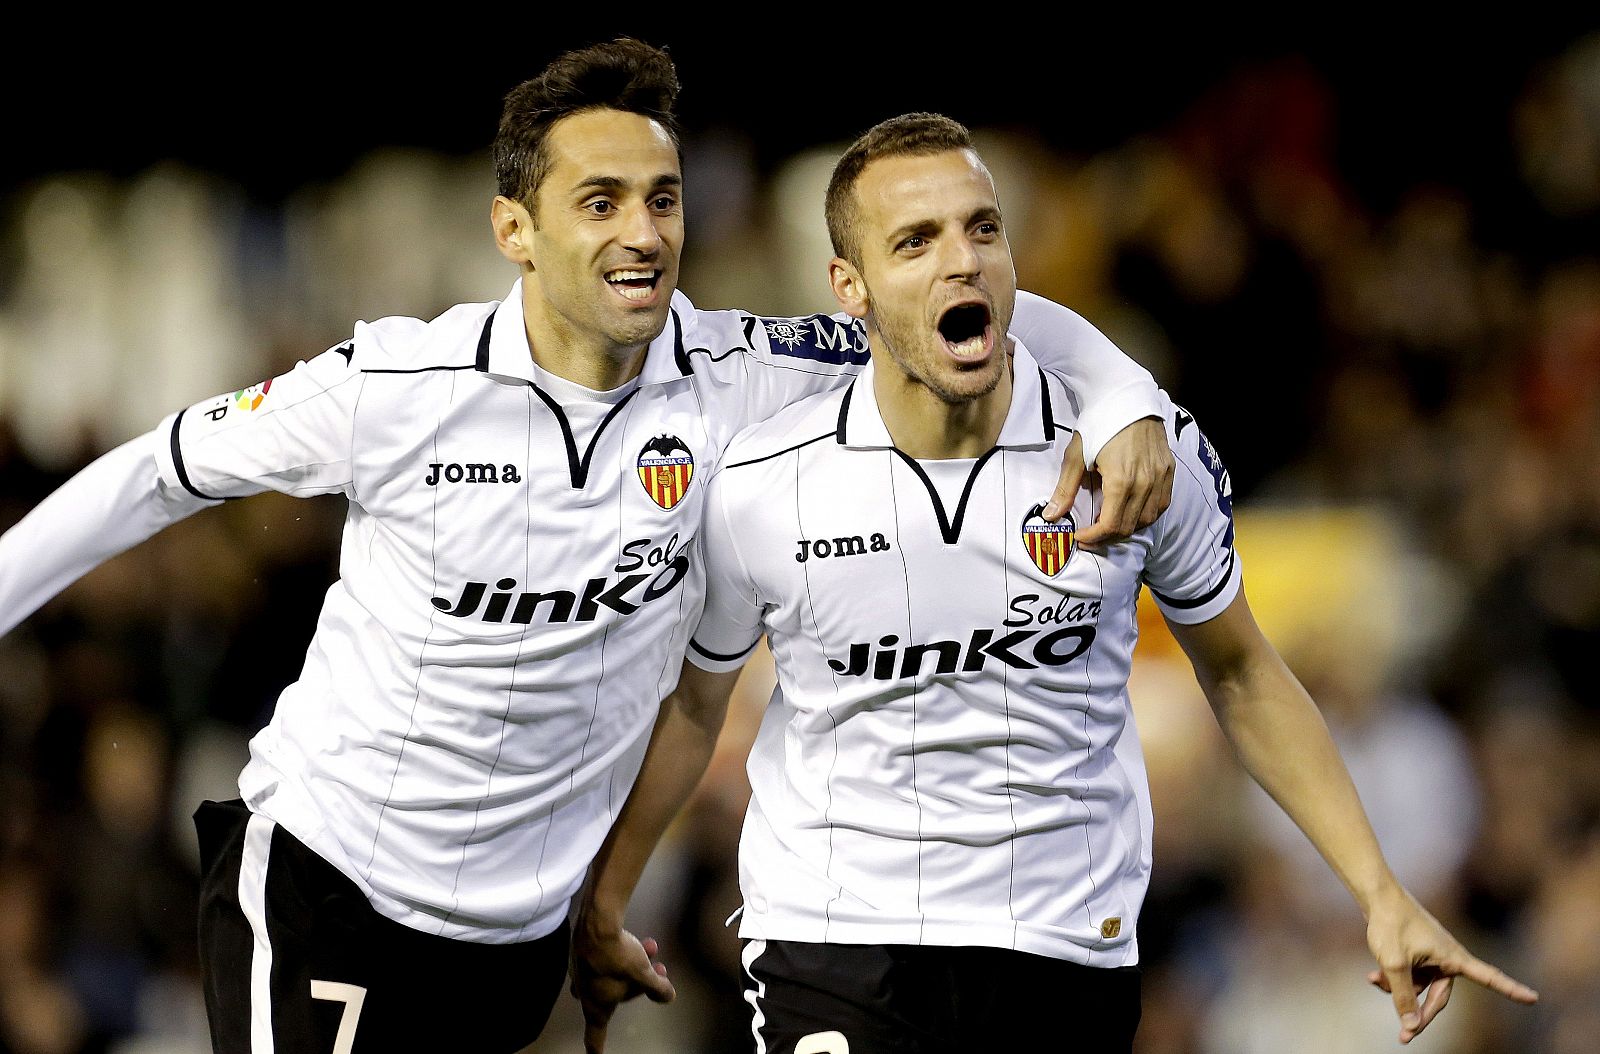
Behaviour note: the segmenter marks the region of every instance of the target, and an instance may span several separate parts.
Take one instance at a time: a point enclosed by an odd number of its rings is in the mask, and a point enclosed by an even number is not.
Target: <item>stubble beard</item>
[[[1000,383],[1004,360],[1000,359],[998,369],[993,358],[982,367],[988,372],[978,380],[979,387],[966,387],[958,390],[942,382],[937,375],[937,367],[944,354],[934,343],[937,337],[929,337],[916,333],[911,325],[903,326],[897,320],[891,321],[878,312],[871,312],[868,321],[877,331],[891,357],[907,377],[926,388],[946,405],[959,407],[992,393]],[[921,368],[902,349],[916,349],[920,344],[926,351],[927,368]],[[977,370],[957,372],[957,378],[970,378]],[[994,324],[992,304],[990,325]]]

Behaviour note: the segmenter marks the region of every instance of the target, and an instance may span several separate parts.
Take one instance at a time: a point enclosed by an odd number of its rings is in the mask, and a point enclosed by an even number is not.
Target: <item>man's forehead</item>
[[[866,213],[891,223],[907,213],[938,214],[954,210],[965,211],[980,205],[998,206],[992,177],[975,152],[968,148],[921,155],[897,155],[872,161],[863,170],[855,188]]]
[[[565,117],[551,127],[546,142],[551,158],[551,175],[560,182],[576,184],[595,176],[619,177],[630,180],[653,180],[662,175],[680,176],[678,152],[672,137],[659,122],[640,114],[597,107]]]

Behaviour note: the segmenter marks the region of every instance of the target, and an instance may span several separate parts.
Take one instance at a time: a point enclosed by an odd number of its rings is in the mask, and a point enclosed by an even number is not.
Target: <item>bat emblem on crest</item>
[[[664,510],[671,510],[683,499],[693,477],[694,467],[693,455],[682,440],[675,436],[662,434],[653,438],[641,449],[637,463],[640,480],[651,500]]]

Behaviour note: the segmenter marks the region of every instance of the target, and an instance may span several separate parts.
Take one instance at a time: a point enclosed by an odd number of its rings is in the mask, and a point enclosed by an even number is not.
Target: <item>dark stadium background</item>
[[[1034,149],[1036,183],[1099,164],[1140,165],[1139,143],[1154,143],[1199,177],[1199,208],[1228,214],[1246,245],[1244,270],[1221,295],[1197,298],[1173,277],[1162,230],[1112,236],[1107,295],[1084,313],[1138,350],[1140,333],[1162,331],[1152,369],[1202,419],[1233,471],[1253,600],[1288,596],[1288,623],[1317,637],[1299,671],[1361,753],[1389,746],[1421,773],[1436,752],[1458,758],[1456,802],[1402,780],[1372,789],[1368,808],[1393,815],[1402,837],[1459,822],[1462,844],[1423,899],[1478,949],[1545,993],[1538,1010],[1511,1009],[1466,993],[1413,1049],[1479,1054],[1579,1054],[1600,1046],[1600,472],[1600,168],[1581,141],[1528,139],[1527,118],[1576,54],[1590,56],[1572,89],[1600,144],[1599,21],[1501,10],[1472,23],[1460,10],[1427,19],[1351,11],[1301,24],[1142,12],[1038,15],[1018,9],[985,26],[981,8],[892,25],[858,12],[789,11],[734,22],[697,13],[558,26],[533,6],[351,28],[287,12],[235,12],[166,26],[133,17],[49,19],[0,71],[0,372],[26,361],[8,320],[35,266],[18,232],[41,187],[88,172],[117,195],[164,165],[219,180],[248,224],[271,228],[312,188],[341,187],[373,152],[404,148],[456,159],[482,153],[505,91],[564,48],[626,32],[668,45],[680,69],[686,146],[735,141],[764,189],[804,150],[841,144],[878,119],[911,109],[935,109]],[[179,759],[216,754],[211,733],[248,734],[295,670],[331,569],[340,508],[259,498],[194,520],[96,574],[0,643],[0,1054],[182,1053],[196,1048],[183,796],[196,782]],[[1360,973],[1359,918],[1295,888],[1304,875],[1209,738],[1191,734],[1164,672],[1136,688],[1157,797],[1156,874],[1145,918],[1146,1014],[1139,1054],[1365,1053],[1374,1007],[1382,1035],[1388,1000],[1334,988]],[[676,1008],[629,1010],[612,1032],[615,1051],[739,1051],[742,1006],[729,990],[730,855],[741,803],[737,757],[723,758],[642,898],[641,924],[662,935],[687,998]],[[1365,611],[1370,568],[1347,568],[1353,537],[1383,554],[1418,553],[1429,572],[1408,599],[1448,623],[1391,686],[1354,683],[1374,639],[1346,631]],[[68,460],[30,456],[7,419],[7,375],[0,373],[0,530],[112,438],[89,431]],[[1265,165],[1333,187],[1341,228],[1314,245],[1275,225]],[[1483,317],[1464,332],[1438,330],[1423,286],[1458,270]],[[1598,193],[1554,205],[1530,174],[1530,149]],[[718,202],[690,189],[690,262],[696,260]],[[339,338],[309,326],[269,352],[290,362]],[[569,1005],[537,1050],[576,1050]],[[1058,271],[1035,259],[1021,277],[1049,292]],[[374,235],[372,257],[430,252]],[[1362,281],[1387,294],[1382,322],[1367,315]],[[1152,626],[1149,652],[1171,659]]]

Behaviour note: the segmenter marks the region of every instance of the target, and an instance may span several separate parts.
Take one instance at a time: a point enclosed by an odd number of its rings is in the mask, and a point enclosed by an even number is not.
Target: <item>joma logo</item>
[[[811,558],[822,559],[861,555],[870,552],[888,552],[892,547],[883,533],[872,533],[869,542],[861,536],[846,536],[829,539],[798,540],[798,551],[795,557],[796,562],[806,563]]]
[[[495,465],[488,463],[460,464],[453,463],[430,463],[425,483],[430,486],[437,486],[442,480],[447,483],[521,483],[521,478],[515,465],[507,464],[497,470]]]

